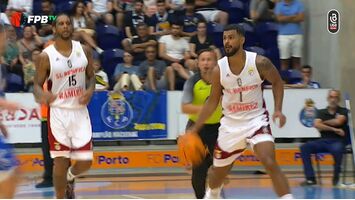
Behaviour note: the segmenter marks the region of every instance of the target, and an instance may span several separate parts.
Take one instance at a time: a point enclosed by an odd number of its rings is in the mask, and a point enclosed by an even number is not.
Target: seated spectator
[[[121,30],[123,30],[124,17],[124,13],[128,11],[132,11],[131,0],[127,1],[117,0],[113,0],[112,3],[112,7],[116,23],[116,26]],[[129,3],[129,7],[128,5]]]
[[[301,70],[302,76],[302,81],[298,82],[300,83],[290,84],[286,84],[285,87],[292,88],[311,88],[316,89],[320,88],[320,84],[319,83],[312,80],[312,67],[308,65],[304,65]]]
[[[144,11],[147,16],[150,17],[155,13],[156,13],[157,9],[157,0],[144,0],[144,10],[146,11]]]
[[[190,51],[191,57],[195,59],[198,57],[197,53],[204,49],[212,49],[214,50],[216,54],[218,59],[221,57],[221,54],[219,50],[213,43],[213,38],[209,35],[207,33],[207,25],[205,21],[199,21],[197,25],[197,35],[191,37],[189,45],[190,45]]]
[[[225,12],[217,9],[217,0],[207,0],[209,1],[203,0],[196,0],[196,12],[202,14],[207,21],[208,22],[213,22],[218,23],[224,25],[228,24],[228,19],[229,17],[228,13]]]
[[[16,32],[13,26],[9,25],[7,25],[6,28],[6,34],[7,40],[6,49],[4,53],[4,63],[8,65],[11,68],[9,69],[16,68],[21,68],[21,66],[15,66],[19,64],[19,47],[17,43],[17,37]]]
[[[300,70],[301,59],[302,53],[302,48],[303,38],[302,33],[301,24],[304,20],[304,7],[303,3],[299,0],[284,0],[277,3],[275,10],[276,18],[279,23],[278,45],[280,52],[281,66],[281,70],[288,70],[290,63],[291,56],[292,58],[292,69]]]
[[[36,26],[37,32],[42,39],[44,43],[53,38],[52,24],[46,24],[38,23],[34,26]],[[41,15],[54,15],[54,6],[51,0],[43,0],[41,3]]]
[[[100,60],[98,59],[94,59],[93,66],[95,70],[95,75],[96,81],[95,90],[98,91],[103,91],[108,89],[109,87],[108,77],[106,73],[102,70]]]
[[[74,40],[82,41],[86,42],[89,46],[95,49],[99,54],[103,53],[103,50],[99,47],[98,46],[93,38],[95,32],[94,29],[94,22],[93,20],[88,13],[86,8],[84,2],[80,0],[77,0],[74,5],[73,8],[71,16],[72,21],[74,30],[73,37]]]
[[[149,22],[150,32],[151,35],[155,35],[159,40],[160,36],[161,36],[169,34],[170,30],[171,23],[172,19],[173,21],[174,15],[168,12],[167,11],[167,6],[165,0],[158,0],[157,3],[157,12],[149,18]]]
[[[274,12],[272,8],[276,5],[275,4],[273,1],[269,0],[251,0],[249,7],[250,17],[251,21],[254,22],[270,21],[274,21],[275,19]]]
[[[137,36],[137,32],[136,28],[139,23],[143,23],[148,24],[148,16],[144,15],[143,10],[143,0],[134,0],[134,10],[129,12],[125,13],[125,23],[124,21],[125,33],[127,38],[122,41],[122,45],[125,51],[131,52],[132,48],[131,44],[133,39],[133,37]]]
[[[143,23],[141,23],[137,25],[137,31],[138,37],[133,38],[132,43],[132,47],[133,57],[135,58],[133,63],[137,65],[137,66],[143,61],[146,59],[145,54],[145,49],[149,46],[156,46],[157,44],[157,42],[155,36],[149,34],[147,25]]]
[[[114,74],[114,78],[116,82],[115,87],[114,85],[114,90],[119,91],[124,91],[133,89],[134,90],[141,90],[143,85],[139,78],[139,67],[132,64],[133,62],[133,56],[128,52],[124,52],[124,63],[117,64]]]
[[[332,89],[328,94],[328,107],[324,109],[319,110],[316,118],[314,121],[314,127],[320,130],[321,138],[313,141],[308,142],[304,144],[300,147],[304,170],[306,180],[300,184],[303,186],[315,185],[316,181],[314,171],[312,166],[311,155],[318,153],[329,153],[333,156],[334,162],[334,170],[332,183],[335,187],[339,181],[339,176],[341,168],[342,159],[345,146],[347,130],[347,109],[339,106],[339,103],[341,98],[340,91]]]
[[[32,52],[31,58],[29,60],[28,58],[27,65],[26,63],[23,67],[24,74],[24,78],[25,90],[28,92],[33,92],[34,78],[36,68],[35,64],[38,57],[41,52],[41,50],[39,49],[34,49]]]
[[[175,76],[174,71],[171,66],[167,66],[165,62],[157,59],[157,50],[156,46],[148,46],[145,51],[145,53],[147,60],[146,60],[140,64],[140,74],[142,78],[146,80],[144,86],[147,89],[154,90],[152,91],[163,90],[174,90],[175,88]]]
[[[87,4],[88,13],[90,13],[91,17],[96,21],[100,19],[102,19],[105,24],[109,25],[113,25],[114,23],[114,17],[112,14],[113,10],[113,6],[112,1],[108,0],[90,0]]]
[[[8,0],[6,11],[7,15],[10,16],[12,12],[21,12],[29,15],[32,14],[33,2],[33,0],[23,0],[25,1],[19,0]]]
[[[42,40],[41,39],[36,32],[34,28],[30,26],[26,26],[24,29],[23,36],[23,38],[18,41],[19,51],[20,51],[19,58],[22,65],[28,64],[26,62],[30,57],[31,55],[33,50],[37,48],[41,48],[43,44]]]
[[[185,39],[181,37],[182,25],[180,22],[172,22],[171,34],[167,35],[161,37],[159,41],[159,55],[167,64],[167,66],[171,66],[179,75],[181,77],[186,80],[190,77],[189,70],[193,71],[194,61],[190,59],[189,47],[188,43]],[[189,66],[191,69],[187,69],[183,66]],[[192,61],[192,67],[191,68],[191,61]]]
[[[183,14],[183,15],[180,16],[179,20],[184,22],[182,34],[182,36],[187,37],[191,37],[197,34],[197,24],[200,20],[201,21],[205,20],[203,16],[200,14],[195,12],[195,0],[186,0],[186,8]]]

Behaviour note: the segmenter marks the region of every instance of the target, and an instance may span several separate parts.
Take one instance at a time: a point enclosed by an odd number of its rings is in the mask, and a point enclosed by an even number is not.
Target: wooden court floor
[[[190,176],[187,174],[181,174],[161,175],[150,175],[124,176],[102,175],[95,177],[91,176],[78,179],[76,186],[76,192],[77,198],[116,199],[138,199],[142,198],[167,199],[189,199],[194,198],[193,191],[190,182]],[[223,191],[224,198],[241,199],[264,199],[277,198],[272,189],[271,182],[267,175],[245,174],[233,174],[229,176],[229,181]],[[300,187],[299,184],[303,179],[302,174],[287,174],[290,184],[292,188],[292,192],[296,198],[307,199],[320,199],[324,198],[329,199],[355,199],[355,187],[332,187],[330,173],[323,178],[323,184],[311,187]],[[53,188],[40,189],[36,189],[34,185],[41,180],[36,178],[33,179],[27,179],[22,182],[18,188],[15,198],[54,198]]]

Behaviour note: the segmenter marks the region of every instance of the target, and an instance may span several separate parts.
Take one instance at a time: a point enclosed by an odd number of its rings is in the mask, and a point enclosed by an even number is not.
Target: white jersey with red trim
[[[260,76],[256,66],[256,53],[246,51],[246,59],[244,68],[239,75],[233,74],[229,66],[228,57],[224,57],[219,60],[218,63],[220,70],[220,81],[223,88],[222,106],[223,108],[223,117],[221,120],[221,124],[233,130],[241,127],[239,126],[255,126],[255,128],[268,125],[268,119],[263,98],[262,85],[263,81]],[[253,125],[249,124],[253,122]],[[251,121],[258,120],[255,122]]]
[[[65,57],[56,50],[53,44],[42,50],[47,53],[50,63],[50,69],[49,82],[48,84],[51,91],[54,95],[57,95],[57,97],[50,105],[51,107],[68,108],[82,108],[87,106],[79,104],[79,99],[82,95],[86,88],[86,68],[88,64],[88,60],[80,42],[72,41],[72,51],[69,57]]]

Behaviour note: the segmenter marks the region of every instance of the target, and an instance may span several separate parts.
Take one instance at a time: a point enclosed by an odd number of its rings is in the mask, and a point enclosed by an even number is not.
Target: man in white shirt
[[[8,3],[7,8],[7,12],[14,11],[27,13],[25,14],[32,14],[32,10],[33,0],[9,0]]]
[[[194,63],[190,58],[189,49],[189,45],[186,39],[182,38],[181,35],[183,25],[178,22],[173,22],[171,28],[171,34],[162,36],[159,41],[159,55],[167,64],[167,66],[171,66],[182,78],[186,80],[190,77],[189,70],[193,71]]]

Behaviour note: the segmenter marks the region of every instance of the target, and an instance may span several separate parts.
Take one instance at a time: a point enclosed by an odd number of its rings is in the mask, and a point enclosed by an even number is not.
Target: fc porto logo
[[[101,109],[101,117],[104,123],[109,127],[115,129],[120,129],[124,128],[129,125],[133,118],[133,111],[129,103],[127,102],[122,94],[118,92],[113,92],[108,94],[108,99],[103,105]]]
[[[314,101],[311,99],[306,99],[305,101],[305,105],[303,109],[301,110],[300,115],[300,121],[304,126],[309,128],[313,127],[313,122],[316,116],[316,109],[314,105]]]

